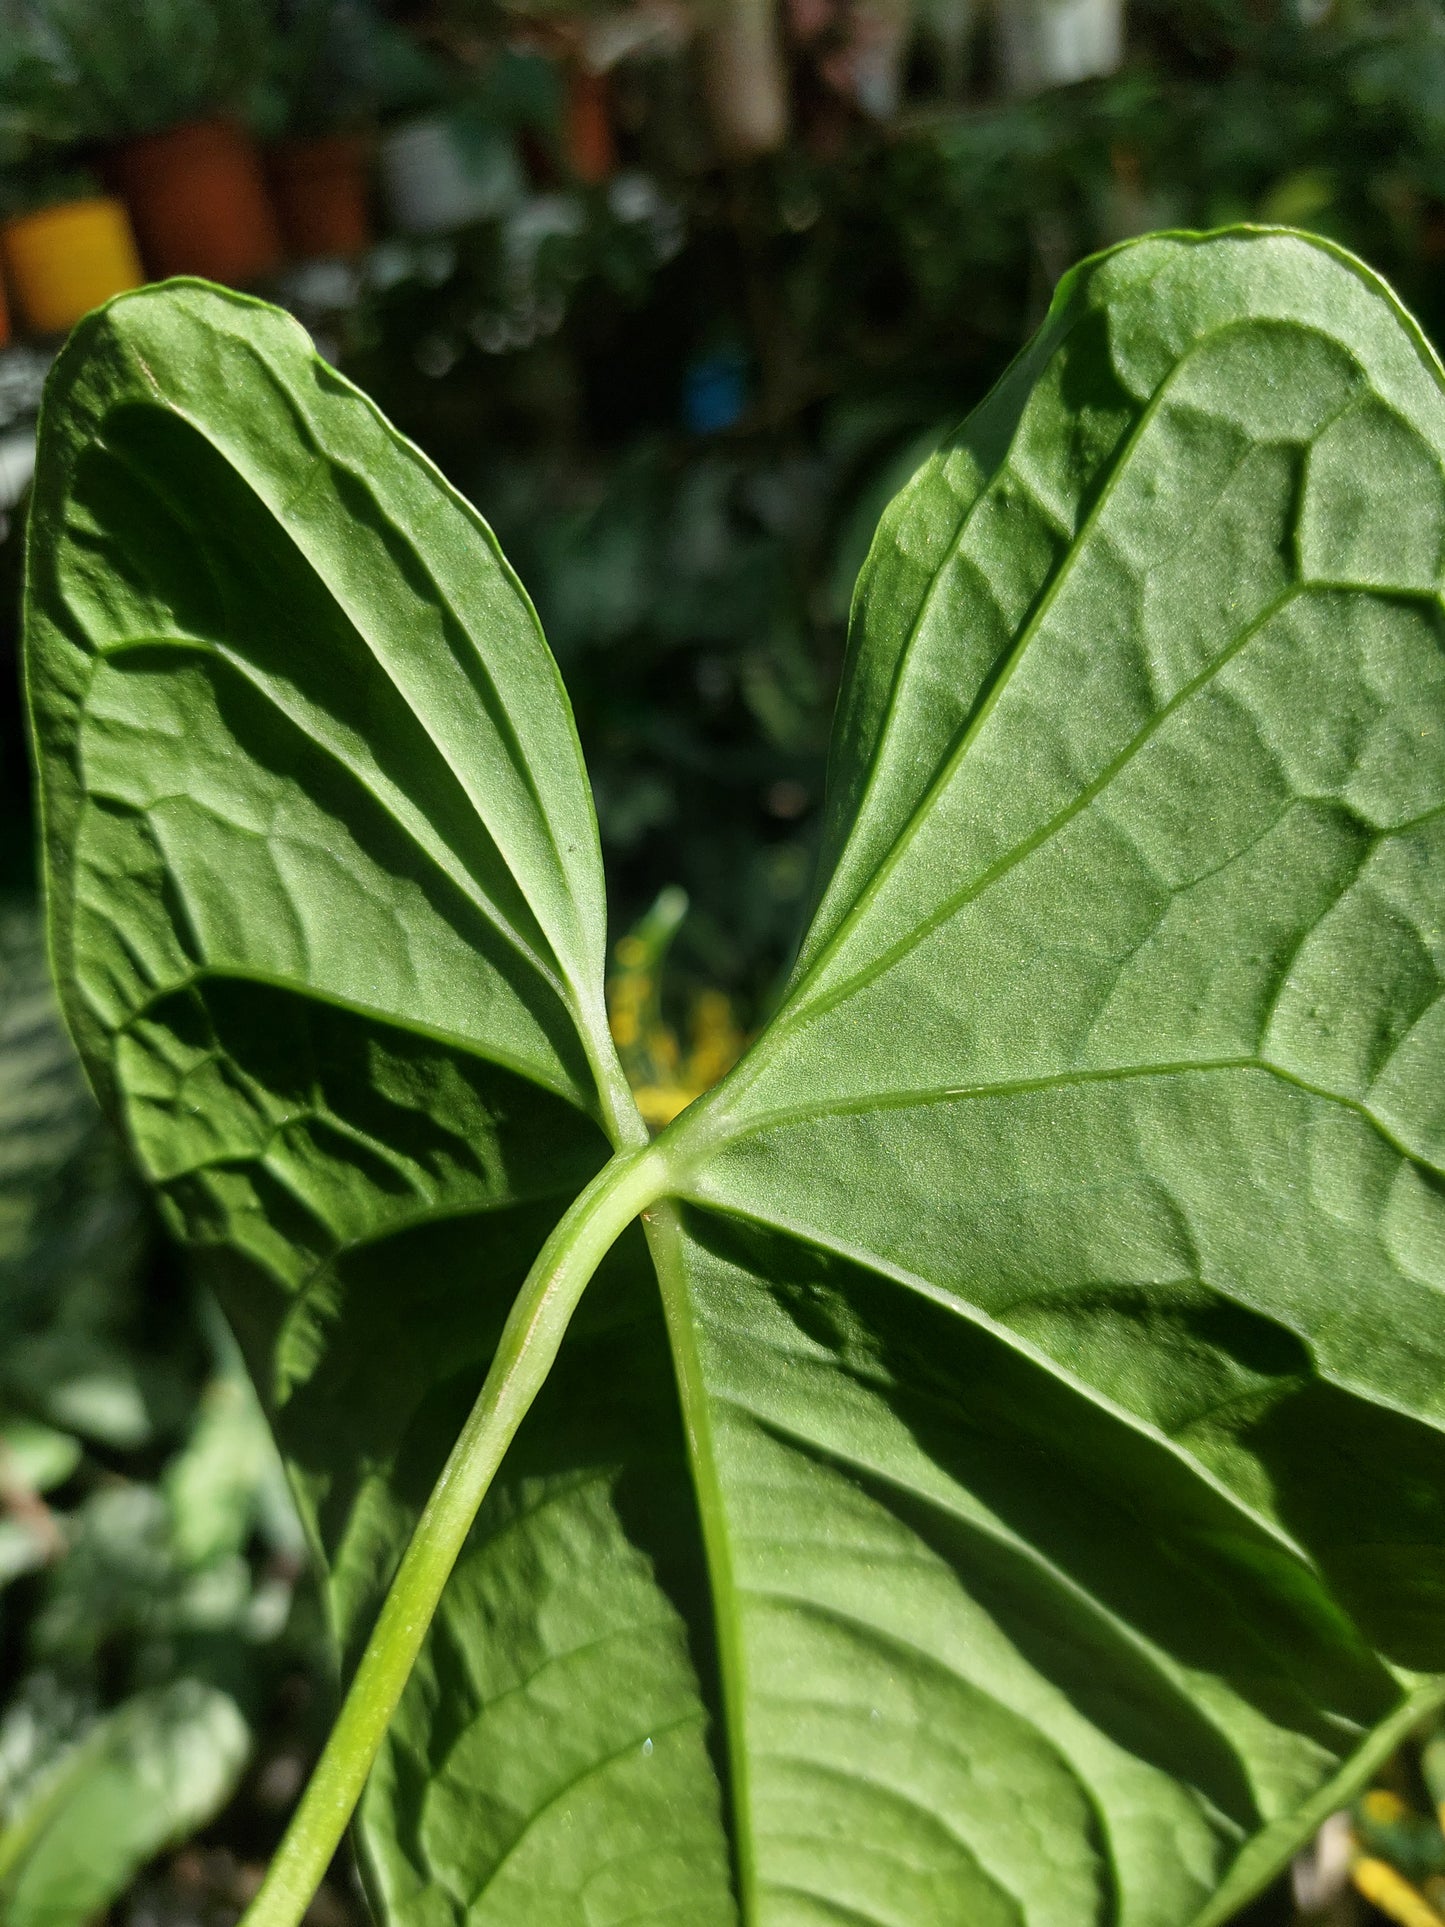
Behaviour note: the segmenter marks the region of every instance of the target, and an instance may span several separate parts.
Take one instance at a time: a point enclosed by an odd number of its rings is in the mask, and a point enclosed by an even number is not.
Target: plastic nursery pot
[[[54,205],[10,219],[0,229],[0,255],[21,324],[32,332],[42,335],[67,331],[79,318],[111,296],[140,285],[144,277],[126,209],[113,198],[97,197]]]
[[[360,136],[336,135],[280,142],[268,151],[268,166],[282,238],[289,254],[300,259],[357,256],[368,248],[372,238],[369,199],[369,148]]]
[[[786,138],[789,117],[787,83],[775,0],[727,0],[712,14],[702,36],[703,74],[706,99],[717,147],[725,158],[739,161],[776,150]]]
[[[281,259],[280,236],[255,143],[242,127],[226,119],[184,124],[128,141],[116,152],[117,170],[147,264],[156,275],[193,274],[240,287],[261,279],[276,269]]]
[[[1124,0],[1012,0],[996,9],[995,17],[1003,75],[1007,90],[1018,97],[1116,72],[1122,62],[1124,46]]]
[[[438,114],[407,121],[387,132],[379,149],[379,167],[385,206],[393,228],[402,233],[416,235],[446,232],[498,214],[513,201],[520,190],[520,173],[510,145],[468,128],[458,116]]]

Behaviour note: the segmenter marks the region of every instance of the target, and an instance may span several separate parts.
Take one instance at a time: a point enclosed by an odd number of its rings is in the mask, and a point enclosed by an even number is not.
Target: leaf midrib
[[[1314,1082],[1263,1057],[1246,1055],[1084,1068],[977,1085],[929,1087],[911,1091],[886,1091],[825,1099],[749,1114],[744,1121],[710,1129],[701,1112],[697,1133],[703,1140],[701,1148],[687,1158],[681,1131],[678,1153],[682,1196],[705,1196],[693,1188],[711,1160],[735,1145],[769,1130],[834,1117],[864,1116],[871,1112],[953,1102],[997,1099],[1060,1088],[1200,1074],[1258,1073],[1274,1077],[1310,1096],[1339,1105],[1364,1121],[1398,1157],[1434,1178],[1445,1177],[1445,1169],[1409,1147],[1363,1101]]]
[[[732,1857],[739,1920],[743,1927],[752,1927],[759,1916],[759,1871],[749,1788],[750,1761],[744,1724],[747,1666],[737,1602],[740,1594],[718,1460],[712,1401],[702,1368],[681,1248],[683,1233],[676,1203],[666,1198],[644,1215],[647,1241],[658,1286],[681,1408],[687,1461],[699,1517],[716,1645],[718,1676],[729,1776],[725,1790],[727,1836]]]

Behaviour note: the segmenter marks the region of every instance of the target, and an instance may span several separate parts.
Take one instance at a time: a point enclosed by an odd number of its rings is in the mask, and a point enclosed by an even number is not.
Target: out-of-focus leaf
[[[77,1469],[83,1449],[73,1436],[25,1419],[0,1421],[0,1587],[53,1559],[63,1547],[62,1532],[40,1495],[63,1483]]]
[[[27,1804],[33,1788],[55,1765],[62,1753],[77,1745],[98,1717],[98,1706],[93,1696],[65,1682],[51,1669],[41,1668],[27,1676],[0,1711],[0,1827]]]
[[[287,1532],[284,1474],[260,1405],[238,1359],[233,1369],[216,1377],[205,1389],[194,1430],[183,1452],[168,1466],[163,1486],[171,1509],[172,1542],[179,1561],[193,1568],[241,1551],[253,1530],[274,1523],[279,1499],[282,1532]],[[300,1528],[292,1510],[288,1542],[300,1554]]]
[[[0,1398],[57,1427],[120,1448],[136,1447],[150,1437],[152,1396],[143,1359],[117,1335],[131,1308],[130,1287],[145,1243],[143,1207],[89,1091],[55,1004],[37,915],[25,902],[0,903]]]
[[[86,1734],[32,1779],[5,1815],[0,1835],[0,1916],[8,1927],[74,1927],[91,1920],[123,1889],[137,1869],[161,1850],[206,1822],[227,1799],[244,1765],[250,1744],[247,1726],[231,1696],[198,1680],[182,1679],[134,1697],[93,1724]]]
[[[176,1667],[177,1643],[217,1635],[245,1636],[252,1589],[249,1567],[234,1549],[219,1547],[203,1566],[187,1566],[173,1538],[173,1512],[159,1490],[147,1484],[129,1483],[97,1490],[70,1518],[70,1548],[52,1577],[48,1594],[32,1625],[32,1643],[40,1657],[81,1672],[95,1667],[108,1645],[121,1642],[130,1647],[136,1671],[153,1679]]]
[[[63,1483],[75,1470],[82,1456],[82,1447],[72,1435],[30,1420],[14,1419],[0,1423],[0,1491],[9,1486],[19,1486],[34,1493],[44,1493]]]
[[[11,1517],[0,1518],[0,1588],[43,1565],[47,1556],[46,1542],[29,1521]]]
[[[1407,1879],[1415,1881],[1445,1875],[1445,1836],[1435,1820],[1413,1810],[1400,1797],[1384,1788],[1375,1788],[1358,1802],[1354,1810],[1355,1829],[1361,1849],[1384,1860]]]

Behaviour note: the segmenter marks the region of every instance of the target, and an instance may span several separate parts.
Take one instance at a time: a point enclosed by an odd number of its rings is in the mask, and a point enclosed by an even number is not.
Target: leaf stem
[[[667,1160],[648,1146],[616,1154],[575,1201],[548,1238],[517,1296],[481,1391],[426,1505],[384,1602],[336,1723],[299,1805],[241,1927],[298,1927],[344,1834],[438,1605],[443,1589],[503,1455],[549,1373],[572,1315],[596,1267],[628,1223],[666,1189]]]

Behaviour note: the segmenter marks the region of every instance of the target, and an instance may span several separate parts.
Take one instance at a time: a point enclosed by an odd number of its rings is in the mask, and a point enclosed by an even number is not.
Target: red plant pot
[[[611,120],[607,82],[604,76],[581,66],[572,66],[567,73],[565,105],[565,147],[569,166],[576,177],[586,185],[596,185],[608,180],[617,170],[617,158]]]
[[[359,136],[337,135],[280,142],[269,151],[268,163],[277,214],[287,252],[299,259],[357,256],[369,247],[372,236],[369,196],[369,147]]]
[[[130,140],[116,152],[118,175],[148,267],[154,275],[192,274],[241,287],[264,278],[279,266],[282,245],[256,145],[244,128],[231,121],[219,119],[185,124]]]

